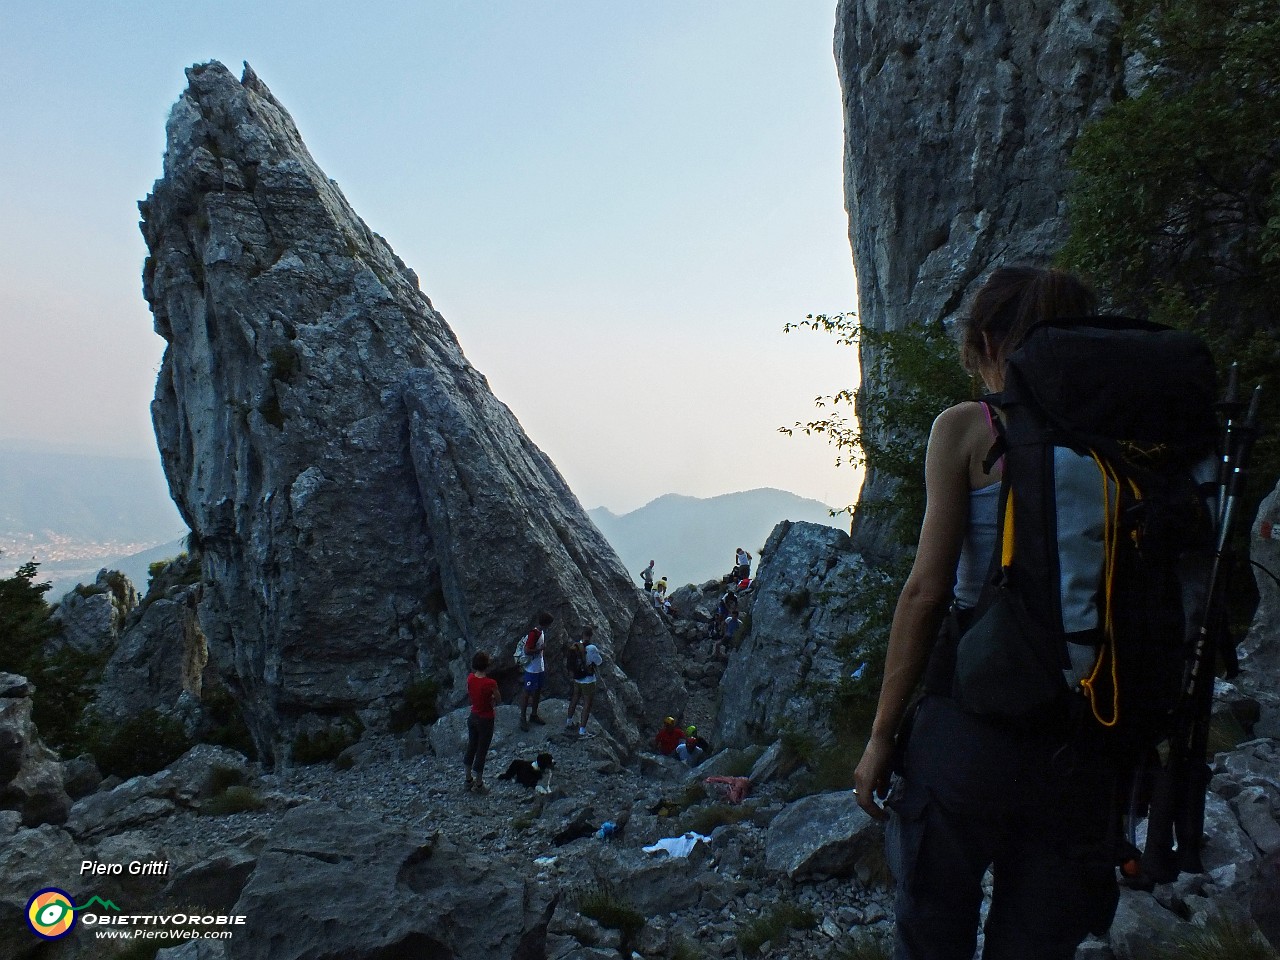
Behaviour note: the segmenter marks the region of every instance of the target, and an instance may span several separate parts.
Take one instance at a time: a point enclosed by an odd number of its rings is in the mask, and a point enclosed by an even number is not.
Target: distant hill
[[[146,541],[152,543],[170,540],[184,532],[186,528],[171,499],[159,461],[34,450],[3,443],[0,447],[0,537],[48,531],[77,542]]]
[[[141,595],[145,593],[149,579],[149,568],[152,563],[173,558],[186,551],[185,537],[125,556],[109,556],[42,562],[38,572],[37,582],[49,581],[52,585],[45,599],[54,603],[78,584],[92,582],[101,568],[123,571]]]
[[[847,528],[848,517],[831,518],[826,504],[777,489],[763,488],[704,499],[674,494],[665,495],[632,512],[618,516],[603,506],[587,511],[638,583],[640,570],[653,558],[656,576],[666,576],[671,587],[703,582],[727,574],[733,566],[735,548],[741,546],[753,555],[753,572],[762,545],[780,520],[800,520]]]
[[[102,566],[123,567],[132,579],[141,575],[140,589],[146,587],[146,567],[157,551],[171,557],[182,549],[177,543],[187,530],[171,499],[158,459],[126,458],[43,449],[9,441],[0,442],[0,577],[9,576],[20,564],[33,557],[40,563],[39,580],[52,580],[51,601],[81,580],[91,580]]]

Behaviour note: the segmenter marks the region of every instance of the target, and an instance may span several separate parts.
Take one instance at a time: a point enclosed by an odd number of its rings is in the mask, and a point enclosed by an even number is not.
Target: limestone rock
[[[168,343],[151,412],[170,489],[201,553],[206,591],[199,611],[212,656],[239,700],[263,756],[282,760],[296,731],[314,720],[357,712],[367,728],[381,729],[409,683],[423,674],[438,679],[451,706],[460,702],[471,653],[482,648],[499,657],[500,680],[510,693],[517,678],[510,651],[532,614],[544,608],[557,616],[556,632],[591,624],[606,661],[595,715],[625,740],[635,740],[635,716],[678,706],[685,697],[671,671],[672,639],[555,468],[465,358],[453,333],[418,288],[417,278],[360,218],[311,158],[289,114],[249,68],[239,82],[216,61],[189,69],[189,86],[169,116],[164,175],[141,206],[149,255],[143,283],[158,332]],[[566,692],[564,672],[552,670],[552,692]]]
[[[35,688],[24,678],[9,674],[0,674],[0,810],[17,810],[21,815],[23,825],[30,826],[47,823],[60,824],[66,820],[72,803],[64,787],[62,768],[55,753],[44,745],[32,720],[32,696]]]
[[[750,629],[740,647],[732,653],[721,684],[721,700],[714,741],[717,746],[747,743],[760,735],[774,736],[785,721],[810,730],[822,715],[815,699],[820,687],[837,682],[845,669],[835,647],[858,623],[858,615],[847,606],[865,566],[848,535],[833,528],[812,523],[784,521],[777,526],[764,547],[750,602]]]
[[[1237,682],[1260,702],[1260,721],[1253,726],[1258,736],[1280,737],[1280,696],[1276,692],[1275,678],[1280,667],[1280,585],[1269,575],[1254,567],[1254,577],[1259,596],[1259,602],[1250,630],[1241,645],[1241,660],[1242,674]],[[1280,575],[1280,485],[1261,502],[1251,531],[1250,559],[1272,574]]]
[[[784,872],[795,881],[815,876],[850,876],[856,872],[859,859],[872,851],[883,839],[883,829],[861,809],[850,791],[837,791],[805,797],[788,805],[770,824],[766,842],[766,865],[771,870]]]
[[[93,584],[88,586],[80,585],[66,594],[51,614],[51,619],[60,628],[52,643],[57,646],[68,646],[80,652],[95,653],[112,650],[129,616],[138,605],[139,597],[135,587],[123,573],[103,569],[98,572]]]
[[[399,827],[360,817],[323,804],[309,804],[287,813],[269,838],[249,882],[234,909],[249,918],[243,936],[233,939],[230,954],[235,960],[289,960],[317,956],[447,956],[463,960],[512,955],[524,931],[540,920],[542,904],[526,916],[525,883],[484,852],[464,853],[432,846],[429,838]]]
[[[86,754],[61,763],[64,786],[68,794],[73,801],[88,795],[97,790],[103,778],[92,755]]]
[[[1265,858],[1280,851],[1280,825],[1277,824],[1270,792],[1261,786],[1250,786],[1244,788],[1231,802],[1243,830],[1260,850]]]
[[[1108,936],[1115,960],[1136,960],[1149,955],[1151,950],[1158,947],[1173,948],[1191,927],[1175,914],[1163,908],[1148,894],[1121,887],[1118,908]]]
[[[875,0],[840,0],[836,17],[835,49],[845,112],[845,193],[859,294],[859,320],[873,330],[894,330],[955,319],[973,285],[997,265],[1048,262],[1066,236],[1064,193],[1069,176],[1066,160],[1082,126],[1110,103],[1121,83],[1123,68],[1116,39],[1121,14],[1110,0],[1085,0],[1070,4],[898,4]],[[860,546],[887,548],[890,541],[884,524],[860,510],[853,525]],[[864,343],[859,354],[864,388],[884,389],[881,350]],[[869,469],[860,499],[865,504],[893,496],[889,480]],[[895,427],[871,418],[862,427],[881,436]]]
[[[109,790],[100,791],[78,801],[71,809],[66,828],[79,838],[107,836],[134,829],[168,816],[179,808],[195,809],[199,802],[232,784],[244,782],[249,776],[248,762],[244,756],[230,749],[204,744],[192,748],[167,768],[153,775],[135,777]]]
[[[124,631],[104,670],[92,708],[101,717],[116,721],[150,709],[166,715],[174,713],[184,693],[200,696],[203,672],[208,656],[205,638],[196,617],[195,602],[199,594],[199,587],[187,587],[175,591],[172,596],[152,600],[142,608],[139,618]]]
[[[77,901],[86,891],[86,881],[81,879],[77,869],[85,855],[64,830],[47,824],[33,829],[20,830],[8,837],[0,835],[0,956],[17,960],[38,955],[45,956],[43,942],[31,934],[26,918],[26,905],[36,891],[52,886],[64,891]]]
[[[234,848],[224,848],[177,873],[165,891],[165,898],[177,909],[191,910],[198,906],[204,911],[220,914],[229,914],[240,896],[257,863],[257,857],[246,851]]]

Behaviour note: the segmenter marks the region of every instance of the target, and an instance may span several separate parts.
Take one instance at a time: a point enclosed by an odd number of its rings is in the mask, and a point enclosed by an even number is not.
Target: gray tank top
[[[998,516],[999,496],[1001,484],[996,483],[970,491],[968,520],[957,570],[954,591],[956,607],[971,608],[976,606],[983,585],[988,575],[995,545]]]

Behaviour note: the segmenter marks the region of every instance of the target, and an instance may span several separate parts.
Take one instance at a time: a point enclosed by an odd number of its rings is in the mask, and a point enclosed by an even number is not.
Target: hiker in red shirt
[[[666,717],[663,726],[656,735],[655,740],[659,752],[663,755],[672,755],[684,737],[684,733],[678,725],[674,717]]]
[[[488,789],[483,780],[483,771],[494,730],[496,715],[496,707],[501,701],[499,689],[496,680],[486,674],[492,660],[487,653],[480,651],[475,654],[472,661],[472,672],[467,679],[467,689],[472,709],[468,718],[468,746],[464,761],[466,768],[465,787],[470,791],[480,794],[488,793]]]

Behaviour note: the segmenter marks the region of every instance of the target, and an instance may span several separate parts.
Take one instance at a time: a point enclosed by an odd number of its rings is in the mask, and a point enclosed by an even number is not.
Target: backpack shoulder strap
[[[991,474],[998,464],[1003,475],[1004,467],[1004,460],[1008,445],[1003,423],[995,413],[993,408],[999,406],[1001,394],[989,394],[979,400],[984,412],[993,440],[992,445],[983,461],[984,473]]]

